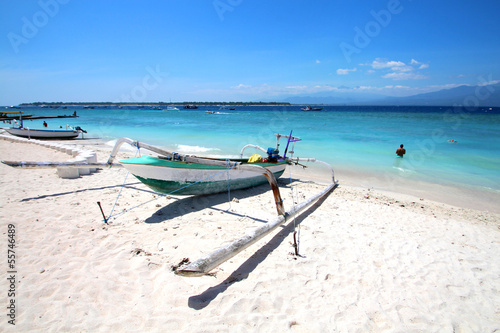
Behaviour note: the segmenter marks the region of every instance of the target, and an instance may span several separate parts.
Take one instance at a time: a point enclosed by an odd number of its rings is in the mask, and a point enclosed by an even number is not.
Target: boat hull
[[[166,194],[183,195],[200,195],[218,193],[227,191],[228,189],[232,190],[243,189],[263,184],[268,182],[264,176],[254,172],[223,167],[206,165],[176,161],[169,161],[148,156],[144,156],[140,158],[121,160],[120,163],[138,179],[143,183],[155,191]],[[287,164],[284,160],[277,163],[254,163],[269,169],[277,179],[283,174]]]
[[[78,137],[79,132],[75,130],[46,130],[19,128],[10,128],[5,130],[10,134],[21,137],[39,139],[70,139]]]

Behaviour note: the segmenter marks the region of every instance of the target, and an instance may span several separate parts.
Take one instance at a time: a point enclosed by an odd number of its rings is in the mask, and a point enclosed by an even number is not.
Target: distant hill
[[[354,92],[337,92],[325,96],[324,93],[312,94],[308,96],[291,96],[281,99],[294,104],[334,104],[357,105],[413,105],[444,106],[461,105],[474,106],[477,102],[479,106],[500,107],[500,83],[486,86],[469,86],[465,85],[449,89],[444,89],[436,92],[426,93],[404,97],[389,97],[372,94],[362,94]]]
[[[500,83],[498,84],[483,86],[468,86],[464,85],[455,88],[442,90],[434,92],[421,94],[400,98],[387,98],[376,103],[386,103],[400,105],[418,105],[441,106],[457,105],[474,106],[477,102],[479,106],[485,106],[496,107],[500,106]]]

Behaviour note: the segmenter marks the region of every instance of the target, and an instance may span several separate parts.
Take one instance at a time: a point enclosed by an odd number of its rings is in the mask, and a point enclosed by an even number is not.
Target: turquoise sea
[[[179,111],[156,110],[149,107],[98,108],[88,109],[73,107],[55,109],[30,107],[23,107],[24,113],[35,115],[55,115],[70,114],[77,110],[78,118],[46,120],[50,128],[58,128],[67,124],[79,126],[88,131],[87,138],[101,138],[111,141],[122,136],[168,148],[181,153],[204,155],[226,155],[237,156],[244,145],[251,143],[265,148],[275,146],[274,133],[289,134],[293,129],[293,135],[303,139],[296,144],[294,157],[315,157],[332,164],[336,170],[346,170],[382,174],[386,177],[403,174],[411,179],[446,185],[466,187],[477,190],[500,193],[500,108],[478,108],[467,110],[463,108],[443,107],[324,106],[322,111],[302,111],[300,106],[236,106],[236,110],[221,110],[217,107],[202,106],[194,110],[186,110],[179,106]],[[404,158],[397,158],[394,151],[403,143],[407,153]],[[42,128],[42,120],[25,121],[25,127]],[[283,151],[287,142],[283,142],[279,150]],[[215,114],[207,114],[209,109]]]

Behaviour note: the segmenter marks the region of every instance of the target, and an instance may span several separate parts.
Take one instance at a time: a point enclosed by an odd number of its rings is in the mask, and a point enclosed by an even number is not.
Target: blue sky
[[[326,96],[338,92],[354,94],[380,94],[390,96],[403,96],[449,88],[464,84],[473,85],[500,81],[500,0],[469,1],[385,0],[322,0],[318,1],[290,0],[165,0],[161,1],[99,0],[1,0],[0,5],[0,105],[14,105],[24,102],[49,101],[110,101],[114,102],[199,101],[237,101],[280,100],[292,96]]]

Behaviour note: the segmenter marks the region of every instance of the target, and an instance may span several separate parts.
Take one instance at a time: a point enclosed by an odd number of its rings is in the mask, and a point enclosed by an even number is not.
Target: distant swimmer
[[[402,144],[399,146],[401,147],[396,150],[396,154],[400,157],[404,157],[403,156],[406,152],[406,151],[403,147],[405,146]]]
[[[44,120],[43,125],[45,127],[49,126],[48,125]]]
[[[450,143],[458,143],[456,140],[452,139],[447,141]]]

